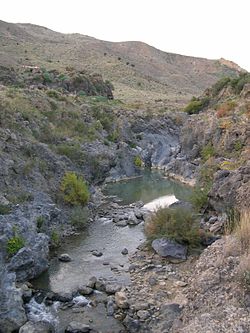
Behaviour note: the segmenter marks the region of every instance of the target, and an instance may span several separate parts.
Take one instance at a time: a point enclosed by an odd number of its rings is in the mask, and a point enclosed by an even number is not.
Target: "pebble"
[[[104,254],[100,251],[95,250],[92,252],[92,256],[93,255],[97,257],[100,257]]]
[[[122,248],[124,249],[120,252],[124,255],[127,255],[128,253],[128,249],[126,248]]]

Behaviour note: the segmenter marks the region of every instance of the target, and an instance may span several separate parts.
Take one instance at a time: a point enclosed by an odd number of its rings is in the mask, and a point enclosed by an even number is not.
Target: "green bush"
[[[164,237],[171,239],[181,244],[187,245],[190,249],[196,247],[200,245],[200,239],[199,224],[191,212],[185,209],[177,208],[179,209],[161,208],[157,210],[146,224],[145,227],[146,236],[150,241],[157,238]]]
[[[58,231],[53,230],[51,234],[51,238],[50,236],[51,241],[51,245],[54,247],[55,247],[59,246],[60,242],[60,238],[58,233],[56,232]]]
[[[19,250],[25,246],[25,244],[24,240],[20,236],[16,235],[15,236],[9,239],[7,243],[7,253],[11,256],[15,255]]]
[[[89,198],[89,191],[87,186],[86,183],[82,177],[78,176],[73,172],[67,172],[64,176],[61,183],[61,187],[60,188],[63,194],[64,201],[72,205],[84,205],[88,202]]]
[[[134,159],[134,165],[137,167],[142,167],[143,163],[140,157],[138,156],[137,155]]]
[[[0,204],[0,215],[3,215],[10,214],[11,210],[11,208],[9,206]]]
[[[45,221],[45,217],[43,216],[38,216],[36,220],[37,228],[39,231],[41,229]]]
[[[51,83],[52,82],[52,78],[50,74],[51,73],[45,72],[44,71],[43,76],[44,83]]]
[[[79,144],[70,144],[64,143],[66,144],[60,144],[56,146],[56,150],[59,155],[63,155],[68,157],[71,161],[79,164],[83,161],[84,157],[84,155]]]
[[[112,142],[117,142],[119,137],[119,132],[117,129],[115,130],[110,134],[108,135],[107,139]]]
[[[88,210],[85,208],[87,207],[77,206],[73,208],[70,218],[70,221],[72,225],[78,228],[82,228],[86,226],[88,219]]]
[[[238,78],[234,79],[231,80],[231,86],[234,88],[235,92],[239,94],[242,90],[244,86],[246,83],[250,83],[250,74],[248,73],[242,73],[244,74],[240,74],[240,76]]]
[[[220,91],[230,82],[230,78],[229,77],[225,77],[221,79],[216,82],[212,87],[212,94],[213,96],[217,96]]]
[[[241,151],[244,145],[240,140],[237,140],[234,144],[234,150],[237,151]]]
[[[207,145],[202,148],[201,152],[201,156],[203,160],[203,161],[207,161],[207,160],[215,155],[215,149],[211,143],[208,143]]]
[[[190,200],[195,208],[199,211],[203,208],[207,208],[206,207],[208,204],[208,193],[210,189],[210,187],[209,185],[205,187],[196,186],[193,191],[191,196]]]
[[[184,112],[186,112],[190,115],[199,113],[202,109],[208,105],[209,101],[209,99],[208,98],[204,98],[200,99],[193,97],[189,104],[184,108]]]

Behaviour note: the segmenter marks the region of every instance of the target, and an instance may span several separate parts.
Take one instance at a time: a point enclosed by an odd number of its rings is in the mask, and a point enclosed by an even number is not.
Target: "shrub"
[[[215,149],[211,143],[208,143],[207,145],[202,148],[201,152],[201,156],[203,160],[203,161],[207,161],[207,160],[215,155]]]
[[[89,193],[88,188],[83,178],[79,176],[78,176],[73,172],[67,172],[64,176],[61,183],[61,187],[60,188],[63,194],[64,200],[66,202],[72,205],[84,205],[88,202],[89,198]]]
[[[229,77],[225,77],[221,79],[215,83],[212,87],[212,94],[213,96],[217,96],[222,89],[230,82],[230,78]]]
[[[79,144],[70,144],[64,143],[66,144],[60,144],[56,146],[56,150],[59,155],[63,155],[68,157],[71,161],[79,164],[83,161],[84,157],[84,155]]]
[[[60,238],[58,233],[56,232],[58,231],[53,230],[51,234],[51,239],[50,237],[51,243],[51,244],[54,248],[55,247],[59,246],[60,242]]]
[[[208,185],[205,187],[196,186],[193,191],[190,200],[194,207],[199,211],[203,208],[207,208],[206,207],[208,204],[208,193],[210,189],[210,186]]]
[[[134,165],[137,167],[142,167],[143,163],[140,157],[138,156],[137,155],[134,159]]]
[[[20,249],[24,247],[25,243],[23,239],[23,238],[19,237],[21,236],[15,235],[15,236],[9,239],[7,243],[7,253],[11,256],[15,255]]]
[[[241,151],[244,145],[243,144],[240,140],[237,140],[234,144],[234,150],[237,151]]]
[[[199,226],[198,222],[194,217],[190,211],[183,209],[179,209],[161,208],[155,212],[145,226],[145,230],[147,238],[151,240],[161,237],[165,237],[174,240],[179,243],[189,246],[189,249],[200,245],[200,239]]]
[[[234,79],[232,79],[230,83],[233,88],[234,88],[235,92],[239,94],[242,90],[244,86],[246,83],[250,83],[250,74],[248,73],[242,73],[238,78]]]
[[[38,216],[36,220],[37,228],[39,231],[41,229],[45,221],[45,217],[43,216]]]
[[[73,208],[70,218],[70,221],[72,225],[78,228],[82,228],[86,226],[88,219],[88,213],[87,209],[80,206],[77,206]]]
[[[236,106],[237,105],[235,101],[227,101],[227,102],[220,104],[222,105],[217,106],[217,117],[220,118],[224,117],[224,116],[228,115],[229,112],[233,110]]]
[[[186,112],[190,115],[198,113],[205,107],[209,104],[209,98],[204,98],[200,99],[193,97],[189,104],[184,108],[184,112]]]
[[[6,205],[0,204],[0,215],[3,215],[10,214],[11,210],[11,208],[10,207]]]
[[[119,132],[117,129],[115,130],[110,134],[108,135],[107,139],[112,142],[117,142],[119,137]]]
[[[45,72],[44,71],[43,76],[44,83],[51,83],[52,82],[52,78],[50,74],[51,73]]]

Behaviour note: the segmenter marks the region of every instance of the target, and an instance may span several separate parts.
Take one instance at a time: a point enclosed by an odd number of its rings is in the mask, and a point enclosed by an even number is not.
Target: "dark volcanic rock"
[[[163,257],[186,260],[187,256],[187,247],[183,245],[176,243],[175,241],[164,238],[160,238],[162,239],[157,239],[152,242],[152,246],[155,251],[160,255]]]

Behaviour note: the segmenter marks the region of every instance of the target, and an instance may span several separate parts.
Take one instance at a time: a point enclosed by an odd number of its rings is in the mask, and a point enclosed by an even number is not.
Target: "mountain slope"
[[[161,99],[169,104],[184,103],[193,95],[197,95],[220,78],[224,76],[235,76],[242,69],[235,64],[224,59],[218,60],[211,60],[180,55],[161,51],[142,42],[118,42],[118,43],[102,41],[91,37],[78,34],[63,34],[55,32],[46,28],[29,24],[13,24],[0,21],[0,55],[1,63],[6,66],[35,65],[45,67],[49,69],[58,69],[62,70],[67,66],[72,66],[79,70],[85,70],[102,74],[104,78],[113,81],[115,88],[115,97],[130,101],[141,100],[145,101]]]

